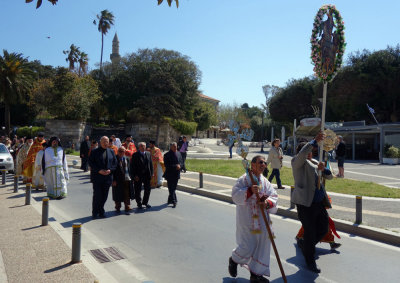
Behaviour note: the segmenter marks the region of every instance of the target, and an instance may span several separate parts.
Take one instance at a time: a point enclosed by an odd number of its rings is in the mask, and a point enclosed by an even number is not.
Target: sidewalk
[[[12,175],[7,175],[7,185],[0,185],[0,282],[4,283],[23,282],[83,282],[87,283],[95,281],[95,278],[83,264],[68,264],[71,260],[71,250],[68,246],[50,225],[46,226],[41,226],[41,216],[35,208],[31,205],[25,205],[25,196],[24,187],[21,182],[18,194],[13,192],[13,180]],[[32,199],[31,203],[36,200]]]
[[[387,199],[363,197],[363,221],[361,225],[354,224],[355,218],[355,196],[327,192],[332,197],[332,204],[333,208],[327,211],[335,221],[338,230],[394,245],[400,246],[400,199]],[[199,188],[199,173],[195,172],[181,173],[181,178],[178,185],[178,189],[184,191],[232,203],[231,194],[231,190],[237,179],[228,177],[208,174],[203,174],[203,188]],[[283,190],[276,190],[279,196],[278,205],[278,214],[290,218],[297,219],[297,213],[296,209],[290,209],[290,187],[285,186]]]

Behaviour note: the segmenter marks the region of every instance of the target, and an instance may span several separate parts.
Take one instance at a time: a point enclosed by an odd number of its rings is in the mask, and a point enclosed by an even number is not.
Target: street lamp
[[[262,117],[261,133],[261,151],[263,154],[264,150],[264,111],[262,111],[262,115],[261,119]]]

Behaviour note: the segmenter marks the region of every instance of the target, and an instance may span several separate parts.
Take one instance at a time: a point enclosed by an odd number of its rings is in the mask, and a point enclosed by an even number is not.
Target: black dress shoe
[[[108,217],[104,214],[100,214],[102,215],[99,215],[99,218],[103,219]]]
[[[151,208],[151,205],[147,204],[145,205],[147,209]]]
[[[137,208],[139,209],[143,209],[143,206],[142,205],[138,205]]]
[[[97,219],[98,216],[95,214],[93,214],[92,217],[92,219]]]
[[[175,208],[177,204],[178,203],[173,203],[173,206],[171,207]]]
[[[330,244],[331,250],[335,250],[341,246],[341,245],[342,244],[333,242],[331,243]]]
[[[321,271],[317,265],[316,266],[315,260],[314,262],[308,263],[307,266],[309,270],[316,273],[320,273]]]
[[[266,278],[262,276],[254,274],[255,273],[251,273],[250,279],[250,283],[269,283],[270,281]]]
[[[233,261],[231,256],[230,258],[229,256],[229,262],[228,269],[229,273],[232,277],[236,277],[237,275],[237,266],[238,264]]]

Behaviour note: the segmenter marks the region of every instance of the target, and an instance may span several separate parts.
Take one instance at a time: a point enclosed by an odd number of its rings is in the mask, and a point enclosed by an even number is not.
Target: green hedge
[[[179,132],[184,135],[191,135],[195,133],[197,127],[197,123],[195,122],[188,122],[183,120],[179,120],[168,118],[166,118],[168,122],[173,128]]]
[[[29,136],[31,135],[33,139],[34,136],[35,137],[38,132],[42,132],[44,131],[44,127],[40,127],[34,126],[31,128],[27,126],[23,126],[25,127],[19,127],[16,132],[16,133],[18,137]]]

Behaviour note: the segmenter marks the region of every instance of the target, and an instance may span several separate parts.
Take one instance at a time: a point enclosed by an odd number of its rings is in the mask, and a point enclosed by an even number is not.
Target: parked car
[[[0,143],[0,169],[5,169],[10,173],[12,173],[14,169],[14,162],[10,152],[4,144]]]

